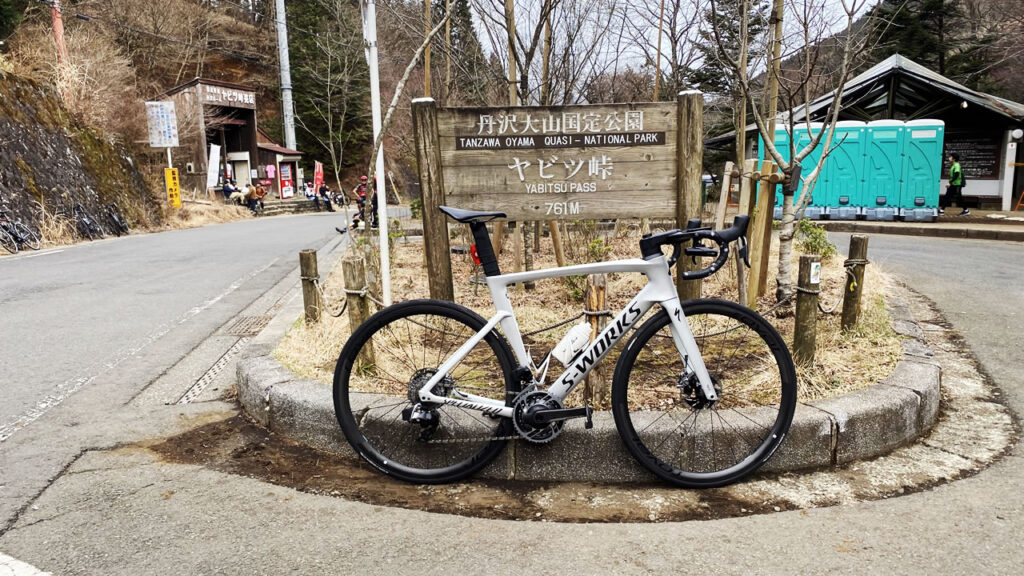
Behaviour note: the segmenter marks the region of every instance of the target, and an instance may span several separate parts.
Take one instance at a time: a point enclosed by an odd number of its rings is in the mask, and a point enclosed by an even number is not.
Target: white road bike
[[[496,313],[488,320],[464,306],[441,300],[411,300],[382,309],[355,330],[337,359],[333,391],[335,413],[343,433],[357,454],[382,472],[412,483],[447,483],[467,478],[491,462],[511,438],[539,444],[554,440],[569,419],[582,419],[592,427],[592,407],[565,407],[565,399],[656,303],[662,309],[638,327],[621,353],[613,377],[610,407],[617,430],[628,451],[657,477],[676,485],[693,488],[719,487],[740,480],[762,466],[781,445],[792,420],[796,402],[796,374],[788,348],[776,330],[753,310],[721,299],[680,300],[669,270],[681,254],[696,259],[714,258],[705,269],[683,272],[685,280],[703,278],[715,273],[728,259],[730,243],[743,238],[749,218],[739,215],[731,228],[715,232],[692,223],[685,229],[650,235],[640,241],[642,258],[613,261],[501,275],[485,225],[505,214],[439,207],[450,218],[470,225]],[[508,287],[516,283],[566,276],[628,272],[645,274],[648,282],[592,343],[586,338],[583,347],[564,342],[554,348],[565,361],[565,370],[547,384],[552,352],[536,365],[525,345],[508,296]],[[665,245],[675,248],[670,258],[661,251]],[[746,259],[746,246],[741,239],[740,255]]]

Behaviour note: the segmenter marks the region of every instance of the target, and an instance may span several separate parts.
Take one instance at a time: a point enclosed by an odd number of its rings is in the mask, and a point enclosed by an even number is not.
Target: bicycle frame
[[[492,416],[512,417],[513,408],[500,401],[454,390],[451,397],[434,395],[431,391],[468,353],[496,327],[500,326],[517,359],[518,364],[529,368],[536,379],[538,368],[526,350],[508,295],[508,287],[517,283],[576,275],[634,272],[644,274],[649,281],[587,348],[577,355],[566,369],[546,391],[561,403],[585,378],[630,329],[638,323],[656,303],[668,312],[675,345],[686,366],[695,373],[707,399],[713,401],[717,396],[694,337],[685,317],[665,256],[649,259],[630,259],[491,276],[486,279],[496,311],[489,321],[438,368],[437,372],[419,391],[420,401],[436,404],[449,404],[464,408],[477,410]]]

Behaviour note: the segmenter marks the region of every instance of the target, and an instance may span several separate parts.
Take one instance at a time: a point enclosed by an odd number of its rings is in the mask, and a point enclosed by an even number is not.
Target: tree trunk
[[[783,210],[780,234],[779,269],[778,268],[776,299],[780,302],[791,297],[795,291],[792,284],[791,269],[792,241],[795,233],[794,208],[793,196],[790,192],[783,195]]]

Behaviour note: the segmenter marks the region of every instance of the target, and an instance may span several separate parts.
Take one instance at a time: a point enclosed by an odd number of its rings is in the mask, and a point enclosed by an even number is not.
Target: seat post
[[[499,265],[493,249],[487,229],[486,223],[479,221],[470,221],[469,225],[475,241],[477,251],[477,255],[480,260],[485,276],[495,276],[500,275]]]

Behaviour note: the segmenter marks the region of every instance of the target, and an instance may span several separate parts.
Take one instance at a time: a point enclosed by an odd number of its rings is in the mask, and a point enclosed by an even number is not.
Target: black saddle
[[[506,218],[506,214],[502,212],[489,212],[465,210],[446,206],[438,206],[438,209],[455,220],[462,223],[487,222],[500,218]]]

